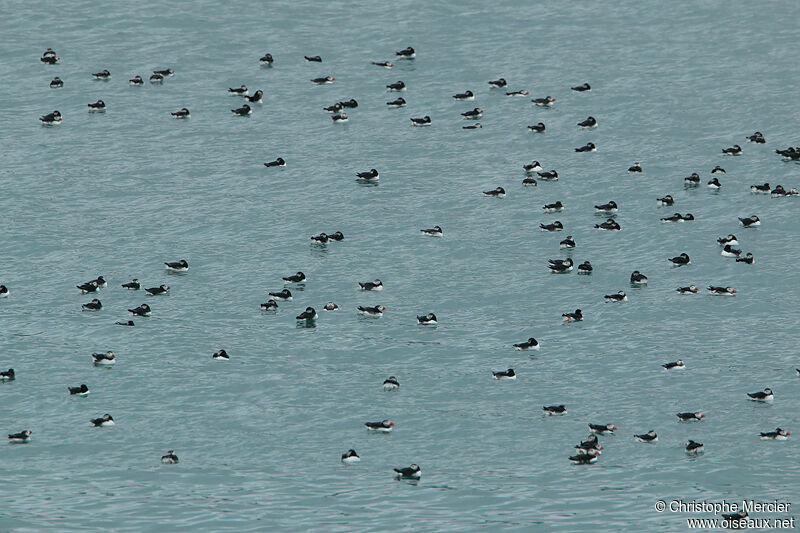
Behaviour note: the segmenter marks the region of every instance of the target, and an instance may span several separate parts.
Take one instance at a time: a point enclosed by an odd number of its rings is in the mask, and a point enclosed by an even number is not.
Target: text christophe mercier
[[[776,501],[762,502],[754,500],[731,501],[723,500],[718,502],[700,501],[695,500],[687,501],[676,499],[667,501],[659,500],[656,504],[656,511],[661,512],[668,511],[674,513],[713,513],[714,515],[725,514],[731,514],[743,511],[749,513],[788,513],[792,503]]]

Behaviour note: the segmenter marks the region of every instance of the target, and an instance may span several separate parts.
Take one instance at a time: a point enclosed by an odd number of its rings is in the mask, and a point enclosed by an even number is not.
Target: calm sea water
[[[656,499],[792,501],[800,492],[797,441],[761,442],[757,433],[781,427],[800,432],[797,337],[798,200],[750,195],[752,182],[797,186],[798,165],[780,162],[773,149],[797,143],[796,46],[800,31],[787,15],[793,3],[711,2],[646,3],[407,2],[202,2],[6,4],[0,24],[0,250],[0,281],[13,291],[0,305],[0,368],[15,367],[18,380],[0,384],[3,431],[34,430],[31,444],[1,446],[0,531],[292,531],[685,530],[684,515],[654,512]],[[600,438],[606,449],[595,466],[575,467],[567,459],[591,423],[616,423],[619,435]],[[259,311],[268,291],[282,289],[281,277],[301,269],[310,279],[274,316]],[[100,313],[83,313],[76,285],[102,274],[109,280]],[[551,110],[489,90],[486,82],[501,75],[515,88],[558,98]],[[757,260],[751,267],[720,257],[715,238],[733,232]],[[621,233],[595,232],[593,203],[620,203]],[[683,177],[697,170],[705,182],[717,163],[727,168],[720,193],[683,189]],[[592,277],[549,275],[546,260],[568,256],[595,266]],[[230,115],[242,102],[225,91],[243,83],[266,94],[248,119]],[[523,189],[521,165],[536,159],[562,179]],[[737,297],[678,296],[673,289],[693,283],[735,286]],[[360,103],[347,124],[334,125],[322,107],[352,97]],[[162,86],[128,87],[127,79],[171,66],[177,73]],[[135,276],[146,286],[172,285],[169,296],[151,298],[118,287]],[[407,109],[386,109],[385,84],[405,80]],[[412,44],[418,56],[388,71],[371,65]],[[392,469],[417,462],[424,472],[418,485],[393,480]],[[146,300],[154,312],[129,329],[112,325]],[[459,114],[477,105],[485,109],[481,130],[465,131]],[[397,422],[392,435],[368,435],[362,423],[387,418]],[[347,238],[323,248],[310,246],[309,235],[340,230]],[[119,362],[111,369],[93,367],[89,353],[114,349]],[[293,317],[309,304],[321,312],[315,328],[298,327]],[[770,386],[777,396],[773,405],[753,405],[744,394]],[[42,128],[36,118],[57,108],[65,116],[61,128]],[[694,213],[696,222],[665,226],[657,220],[675,211]],[[690,438],[706,443],[706,455],[687,459],[681,443]],[[675,412],[706,411],[708,419],[696,425],[678,424]],[[387,305],[382,319],[360,319],[356,305]],[[379,168],[380,186],[359,185],[353,172]],[[186,274],[167,274],[161,263],[184,258],[192,265]],[[531,356],[510,347],[533,335],[543,347]],[[359,293],[356,283],[378,278],[387,286],[382,293]],[[631,436],[653,428],[661,435],[656,446],[635,443]],[[92,429],[88,420],[108,412],[118,421],[114,428]],[[512,367],[520,377],[514,382],[494,382],[489,371]],[[631,289],[627,277],[636,268],[651,278],[647,288]],[[567,403],[568,416],[544,418],[540,406]],[[363,457],[359,466],[342,467],[338,457],[352,447]],[[63,59],[58,66],[42,65],[37,58],[50,45]],[[431,312],[441,320],[435,329],[417,326],[414,315]],[[85,382],[93,392],[88,398],[69,398],[65,388]],[[761,228],[741,230],[736,216],[760,215]],[[567,326],[559,316],[580,306],[587,319]],[[630,297],[624,304],[605,304],[602,295],[624,289]],[[693,264],[674,270],[665,259],[685,251]],[[689,368],[667,375],[659,365],[682,357]],[[537,225],[559,219],[567,231],[542,234]],[[657,209],[654,199],[668,193],[676,198],[675,209]],[[419,228],[442,225],[444,239],[423,238]],[[409,116],[431,115],[431,128],[411,128]],[[765,147],[742,142],[755,129],[766,133]],[[90,116],[85,105],[102,97],[107,113]],[[721,147],[744,144],[743,157],[724,158]],[[193,113],[189,121],[173,121],[168,113],[185,106]],[[545,215],[540,206],[560,199],[565,212]],[[384,394],[381,382],[397,375],[402,389]],[[574,126],[590,114],[601,124],[591,132]],[[568,233],[579,243],[569,255],[557,247]],[[181,464],[162,467],[159,457],[175,449]],[[276,56],[274,68],[260,68],[257,59],[267,51]],[[505,200],[480,195],[498,185],[509,191]],[[475,91],[476,102],[454,102],[452,93]],[[547,134],[529,135],[525,125],[545,121]],[[308,79],[331,74],[333,85],[315,87]],[[596,154],[573,153],[588,140],[599,146]],[[97,83],[89,74],[109,68],[112,80]],[[285,169],[267,169],[261,164],[282,155]],[[642,176],[624,173],[636,159],[646,168]],[[219,347],[232,355],[225,363],[210,360]],[[586,94],[568,90],[586,80],[594,89]],[[330,299],[342,308],[333,314],[320,311]],[[54,75],[65,80],[63,89],[47,88]],[[302,55],[322,55],[322,64],[303,62]]]

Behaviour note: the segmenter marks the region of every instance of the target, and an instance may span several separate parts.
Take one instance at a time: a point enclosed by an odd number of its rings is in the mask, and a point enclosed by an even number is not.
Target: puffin
[[[169,285],[162,284],[161,286],[155,287],[145,289],[145,292],[149,295],[162,295],[168,293],[170,289]]]
[[[592,90],[591,89],[591,87],[589,83],[583,83],[582,85],[571,87],[571,90],[578,92],[583,92]]]
[[[101,418],[91,419],[91,422],[94,427],[106,427],[115,425],[114,419],[110,414],[106,413]]]
[[[649,430],[646,434],[642,434],[634,435],[634,439],[640,442],[653,443],[658,441],[658,436],[654,430]]]
[[[383,290],[383,285],[380,279],[375,279],[374,281],[362,282],[358,282],[359,288],[365,291],[378,291]]]
[[[188,262],[183,259],[176,262],[164,262],[164,263],[168,270],[180,272],[188,271],[189,267]]]
[[[393,469],[398,479],[408,479],[419,480],[421,476],[421,471],[420,467],[416,464],[412,464],[408,467],[400,468],[395,468]]]
[[[432,228],[428,229],[421,229],[420,232],[424,235],[438,237],[442,237],[443,235],[443,231],[441,227],[437,225]]]
[[[176,464],[180,461],[177,455],[175,455],[174,450],[169,450],[166,455],[161,456],[161,464]]]
[[[773,392],[771,388],[766,388],[762,391],[760,391],[753,393],[747,393],[749,399],[753,401],[764,402],[771,402],[774,398]]]
[[[613,302],[620,302],[627,301],[627,297],[624,291],[619,290],[618,293],[606,295],[604,297],[606,301]]]
[[[676,370],[685,369],[685,365],[683,361],[684,360],[679,359],[678,361],[666,363],[661,365],[664,369],[669,370]]]
[[[385,433],[391,432],[395,424],[393,421],[387,419],[379,422],[367,422],[364,424],[368,431],[382,432]]]
[[[425,315],[418,315],[417,318],[419,324],[426,325],[433,325],[438,324],[438,319],[434,313],[429,313]]]
[[[683,412],[681,413],[677,413],[677,417],[679,418],[679,421],[687,422],[694,421],[699,421],[706,417],[705,413],[699,412]]]
[[[416,56],[414,48],[409,46],[404,49],[395,52],[396,56],[397,56],[403,59],[414,59]]]
[[[8,438],[11,443],[25,443],[29,442],[33,430],[25,430],[18,433],[12,434],[8,434]]]
[[[300,271],[296,272],[298,273],[288,276],[282,278],[284,282],[291,283],[300,283],[306,281],[307,279],[304,273]]]
[[[565,322],[573,322],[582,321],[583,317],[581,309],[577,309],[571,313],[563,313],[562,316]]]
[[[131,314],[137,316],[150,316],[151,310],[148,304],[143,304],[133,309],[127,309]]]
[[[313,307],[307,307],[302,313],[296,316],[296,320],[300,320],[300,321],[304,320],[308,321],[315,320],[318,316],[318,315]]]
[[[563,415],[567,413],[567,409],[565,405],[561,404],[562,405],[543,406],[543,410],[548,416],[559,415]]]
[[[88,303],[82,305],[82,311],[98,311],[102,308],[102,304],[99,299],[94,298]]]
[[[398,389],[400,386],[399,382],[395,376],[391,376],[383,382],[382,386],[384,391],[390,391]]]
[[[376,317],[380,317],[384,314],[382,313],[388,308],[382,305],[371,307],[359,306],[358,311],[362,314],[368,316]]]
[[[540,349],[540,344],[535,338],[531,337],[526,340],[526,341],[512,345],[517,351],[538,350]]]
[[[360,458],[354,449],[351,449],[341,456],[341,462],[346,465],[350,464],[354,464],[360,462]]]
[[[515,371],[511,368],[504,371],[492,371],[494,379],[498,380],[502,380],[506,379],[511,380],[515,380],[516,376]]]

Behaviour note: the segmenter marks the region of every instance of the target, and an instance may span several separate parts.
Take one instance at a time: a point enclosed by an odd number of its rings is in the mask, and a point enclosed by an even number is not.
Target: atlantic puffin
[[[94,427],[106,427],[115,425],[114,419],[110,414],[106,413],[100,418],[92,419],[91,422]]]
[[[527,340],[523,342],[519,343],[513,345],[514,348],[519,351],[536,350],[540,350],[540,343],[534,338],[532,337]]]
[[[438,323],[438,319],[434,313],[429,313],[425,315],[418,315],[417,318],[419,324],[428,325],[434,325]]]
[[[354,464],[360,462],[360,458],[355,450],[351,449],[341,456],[341,462],[344,464]]]
[[[494,379],[499,380],[504,380],[506,379],[511,380],[515,380],[516,376],[515,371],[511,368],[504,371],[492,371]]]
[[[368,422],[364,424],[367,430],[371,431],[382,432],[386,433],[391,432],[394,426],[394,422],[390,420],[384,420],[379,422]]]

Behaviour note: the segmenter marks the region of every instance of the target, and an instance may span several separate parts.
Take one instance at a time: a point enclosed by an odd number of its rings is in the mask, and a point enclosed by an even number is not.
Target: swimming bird
[[[543,411],[549,416],[558,415],[562,415],[567,413],[567,409],[565,405],[561,404],[562,405],[543,406]]]
[[[711,171],[712,174],[717,173],[721,173],[725,174],[726,173],[725,169],[718,165]]]
[[[59,77],[55,77],[51,81],[49,85],[50,88],[62,88],[63,86],[63,82]]]
[[[517,351],[538,350],[540,349],[540,344],[535,338],[531,337],[526,340],[526,341],[512,345]]]
[[[695,173],[692,173],[691,175],[684,178],[684,183],[685,185],[690,187],[694,186],[698,186],[700,182],[700,178],[699,174]]]
[[[229,88],[228,91],[229,95],[234,96],[244,96],[249,94],[249,90],[243,83],[240,87],[236,88]]]
[[[634,435],[634,439],[640,442],[644,442],[651,443],[658,441],[658,436],[654,430],[651,430],[645,434]]]
[[[770,402],[774,399],[774,395],[771,388],[766,388],[762,391],[760,391],[753,393],[747,393],[748,397],[753,401],[766,402]]]
[[[540,122],[535,125],[530,125],[526,127],[532,132],[535,133],[544,133],[546,129],[546,125],[542,122]]]
[[[335,123],[341,123],[349,121],[349,117],[346,113],[342,112],[331,117],[332,121]]]
[[[112,351],[108,351],[104,353],[92,353],[93,363],[98,366],[104,366],[113,365],[116,360],[116,354]]]
[[[329,236],[325,233],[323,232],[319,234],[310,238],[313,241],[318,244],[326,244],[329,240]]]
[[[337,231],[331,234],[328,234],[328,238],[331,240],[336,241],[341,241],[345,238],[341,231]]]
[[[593,268],[590,262],[586,261],[577,267],[578,273],[579,274],[591,274],[593,270]]]
[[[570,272],[573,268],[573,263],[572,259],[568,258],[564,260],[556,259],[558,260],[549,260],[548,269],[553,273],[563,273]]]
[[[10,290],[4,285],[0,285],[0,298],[7,298],[10,293]]]
[[[558,174],[556,170],[549,170],[551,171],[541,172],[537,172],[537,175],[542,179],[546,180],[553,181],[558,179]]]
[[[212,354],[212,359],[229,360],[230,358],[228,354],[225,349],[220,349]]]
[[[424,235],[438,237],[442,237],[443,235],[443,231],[441,227],[437,225],[432,228],[428,229],[421,229],[420,232]]]
[[[326,112],[333,113],[337,113],[341,111],[342,107],[341,103],[336,103],[332,105],[324,108],[323,108]]]
[[[177,455],[175,455],[174,450],[169,450],[166,455],[161,456],[161,464],[176,464],[180,461]]]
[[[357,172],[356,175],[358,179],[370,181],[369,180],[379,180],[379,172],[373,168],[368,171],[364,172]]]
[[[683,361],[684,360],[676,360],[678,361],[662,364],[661,366],[667,370],[672,370],[685,369],[685,365]]]
[[[392,101],[386,102],[386,106],[387,105],[391,107],[402,107],[406,105],[406,102],[404,98],[400,97]]]
[[[581,453],[569,457],[569,460],[576,464],[590,464],[596,462],[598,459],[599,451],[597,450],[591,449]]]
[[[100,418],[92,419],[91,422],[94,427],[106,427],[115,425],[114,419],[110,414],[106,413]]]
[[[248,104],[244,104],[240,107],[235,109],[231,109],[232,113],[238,116],[247,116],[249,115],[253,112]]]
[[[123,326],[127,326],[131,327],[135,326],[134,322],[131,320],[129,320],[124,322],[122,321],[115,322],[115,325]]]
[[[735,258],[737,263],[741,262],[747,264],[754,264],[754,257],[752,253],[747,253],[744,258],[739,257]]]
[[[177,119],[186,119],[190,118],[190,113],[189,109],[184,107],[177,111],[173,112],[171,112],[171,116],[172,116]]]
[[[144,81],[140,75],[135,76],[129,80],[129,85],[134,86],[140,86],[144,85]]]
[[[303,312],[296,316],[296,320],[304,320],[308,321],[317,319],[318,315],[313,307],[307,307]]]
[[[564,207],[562,203],[563,202],[557,201],[555,203],[547,204],[544,205],[543,208],[546,212],[558,212],[562,211]]]
[[[274,299],[270,299],[266,302],[259,305],[261,310],[270,311],[275,311],[278,309],[278,305],[276,301]]]
[[[156,70],[151,71],[155,74],[159,74],[165,77],[169,77],[173,76],[175,71],[170,68],[166,68],[168,69]]]
[[[410,46],[408,46],[408,47],[400,51],[396,51],[396,56],[398,56],[403,59],[414,59],[416,56],[414,48]]]
[[[270,66],[274,63],[274,59],[272,55],[273,54],[267,53],[259,59],[260,64],[266,66]]]
[[[400,468],[401,469],[395,468],[394,469],[397,478],[402,479],[410,479],[419,480],[421,477],[421,471],[420,467],[416,464],[412,464],[408,467]]]
[[[382,432],[386,433],[391,432],[395,424],[392,420],[384,420],[379,422],[368,422],[364,424],[367,430],[371,431]]]
[[[500,78],[497,80],[489,81],[488,84],[489,84],[491,89],[495,89],[505,87],[507,86],[507,82],[504,78]]]
[[[100,288],[96,281],[92,280],[94,281],[75,286],[80,290],[81,294],[91,293],[95,292]]]
[[[0,381],[11,381],[15,380],[15,372],[13,368],[9,368],[7,371],[0,371]]]
[[[505,197],[506,192],[505,191],[502,187],[496,187],[495,189],[488,191],[484,191],[483,193],[484,195],[499,198]]]
[[[287,289],[285,288],[278,292],[269,292],[268,295],[273,298],[277,300],[288,301],[292,300],[292,293]]]
[[[731,287],[727,287],[709,286],[706,290],[713,295],[734,296],[737,291]]]
[[[589,426],[592,432],[599,434],[609,434],[613,432],[618,429],[616,425],[610,424],[596,424],[588,423]]]
[[[131,314],[137,316],[150,316],[151,310],[148,304],[143,304],[133,309],[127,309]]]
[[[542,231],[546,231],[550,232],[563,230],[563,224],[559,221],[555,221],[550,224],[540,224],[540,228]]]
[[[674,204],[674,200],[672,196],[671,195],[667,195],[657,200],[657,204],[660,206],[671,206]]]
[[[641,173],[643,170],[639,162],[634,162],[633,166],[629,167],[627,171],[630,173]]]
[[[475,119],[480,118],[483,114],[483,109],[477,107],[472,110],[465,112],[461,113],[462,116],[466,119],[474,120]]]
[[[398,80],[397,82],[386,85],[386,88],[390,91],[401,91],[406,90],[406,85],[402,80]]]
[[[562,248],[574,248],[576,247],[576,243],[571,235],[570,235],[565,239],[561,241],[560,240],[559,247]]]
[[[667,259],[675,266],[680,266],[687,265],[691,263],[689,256],[685,253],[682,253],[678,256]]]
[[[755,227],[761,224],[759,217],[753,214],[752,216],[744,218],[739,218],[740,224],[744,227]]]
[[[341,462],[345,464],[354,464],[360,462],[360,458],[355,450],[351,449],[341,456]]]
[[[427,115],[421,118],[411,118],[412,124],[414,126],[429,126],[431,123],[431,118]]]
[[[149,81],[153,84],[162,84],[165,78],[162,74],[157,73],[153,73],[149,78]]]
[[[109,79],[111,74],[110,73],[107,69],[105,69],[100,72],[91,74],[95,80],[107,80]]]
[[[699,412],[684,412],[682,413],[677,413],[677,417],[679,418],[679,421],[687,422],[692,421],[699,421],[706,417],[705,413]]]
[[[597,205],[594,206],[595,210],[609,213],[618,212],[618,206],[616,202],[612,200],[605,204]]]
[[[393,67],[394,63],[388,61],[378,62],[372,61],[371,64],[374,65],[383,67],[389,69]]]
[[[764,432],[760,433],[760,438],[763,440],[787,440],[790,435],[790,432],[779,427],[774,431],[770,432]]]
[[[188,271],[189,267],[188,262],[182,259],[177,262],[166,262],[164,263],[168,270],[176,271],[181,272]]]
[[[592,128],[597,127],[598,124],[596,119],[592,116],[590,116],[586,119],[582,121],[577,124],[579,127],[586,128]]]
[[[640,285],[647,284],[648,280],[647,276],[641,273],[637,269],[630,275],[630,280],[631,284]]]
[[[547,96],[543,98],[538,98],[532,99],[532,101],[535,105],[540,106],[544,106],[548,107],[553,105],[552,104],[557,100],[551,96]]]
[[[698,293],[699,289],[699,287],[695,285],[689,285],[691,286],[678,288],[675,290],[681,294],[694,294]]]
[[[326,311],[334,311],[339,309],[338,305],[332,302],[327,302],[322,308]]]
[[[166,294],[170,289],[169,285],[162,284],[158,287],[154,287],[145,289],[145,292],[150,295],[159,295]]]
[[[606,301],[617,302],[627,301],[627,297],[625,293],[625,292],[620,290],[618,293],[606,295],[604,297]]]
[[[475,122],[475,123],[463,126],[462,125],[462,129],[480,129],[483,127],[482,126],[479,122]]]
[[[325,84],[329,84],[333,83],[334,80],[335,82],[335,77],[328,75],[329,76],[315,78],[310,80],[311,82],[316,84],[319,85]]]
[[[686,452],[690,454],[695,454],[703,453],[704,448],[704,444],[691,440],[684,443],[686,447]]]
[[[672,215],[667,217],[662,217],[660,220],[663,222],[683,222],[684,220],[683,216],[679,213],[677,212]]]
[[[382,386],[384,391],[389,391],[399,389],[400,385],[396,377],[395,376],[391,376],[384,381]]]
[[[496,371],[498,372],[492,371],[494,379],[501,380],[505,379],[514,380],[517,378],[515,372],[511,367],[505,371]]]
[[[131,282],[125,283],[124,282],[121,286],[126,289],[131,290],[139,290],[140,288],[140,284],[138,279],[134,278]]]
[[[582,321],[583,317],[581,309],[577,309],[571,313],[567,313],[561,314],[565,322],[573,322]]]
[[[720,189],[722,185],[718,178],[716,177],[715,177],[711,179],[713,180],[708,181],[707,186],[710,189],[718,190]]]
[[[56,55],[55,51],[51,48],[47,48],[40,58],[40,61],[47,64],[55,64],[59,62],[61,58]]]
[[[571,87],[571,90],[578,92],[582,92],[589,91],[591,90],[591,86],[587,83],[583,83],[583,84],[579,86]]]
[[[288,276],[282,278],[284,282],[291,283],[300,283],[306,281],[307,279],[304,273],[299,270],[296,274]]]
[[[343,108],[357,108],[358,106],[358,102],[353,98],[350,99],[350,100],[338,102]]]
[[[269,162],[264,163],[264,166],[269,167],[282,167],[286,166],[286,163],[284,159],[280,157],[279,157],[274,160]]]
[[[529,164],[523,165],[523,169],[527,174],[531,174],[538,171],[542,170],[542,168],[538,160],[534,160]]]
[[[250,102],[253,103],[261,103],[262,101],[263,95],[263,91],[259,89],[251,96],[245,96],[244,98]]]
[[[530,91],[526,90],[519,90],[515,91],[505,92],[506,96],[513,97],[521,97],[528,96],[530,95]]]
[[[617,231],[621,230],[621,226],[611,217],[604,222],[600,224],[596,224],[593,226],[597,229],[611,231]]]
[[[39,118],[43,125],[47,126],[60,125],[62,121],[62,115],[58,110],[54,110],[54,111],[48,114],[44,115]]]
[[[457,100],[466,101],[474,100],[474,94],[472,91],[468,90],[463,93],[458,93],[454,95],[453,94],[453,98]]]
[[[730,244],[726,244],[720,254],[725,257],[734,257],[738,258],[743,251],[739,249],[734,249]]]
[[[759,144],[763,144],[766,142],[764,136],[760,131],[756,131],[753,135],[747,137],[748,142],[756,143]]]
[[[425,315],[418,315],[417,318],[419,324],[428,325],[434,325],[438,323],[438,319],[434,313],[429,313]]]
[[[579,450],[583,452],[591,452],[593,451],[599,454],[605,447],[599,444],[599,440],[596,433],[592,432],[587,438],[574,447]]]
[[[318,55],[316,56],[304,56],[305,60],[309,62],[322,62],[322,58]]]
[[[68,387],[69,394],[72,395],[87,396],[90,392],[88,386],[85,384],[81,384],[80,386],[74,387]]]
[[[91,302],[82,305],[82,311],[99,311],[102,307],[102,303],[97,298],[91,300]]]
[[[736,156],[741,155],[742,151],[742,149],[738,144],[728,148],[726,148],[722,150],[723,154],[731,156]]]
[[[370,291],[378,291],[383,290],[383,285],[380,279],[376,279],[371,282],[360,282],[358,283],[361,290]]]
[[[575,152],[582,152],[580,153],[588,152],[592,152],[596,151],[596,147],[593,143],[589,142],[584,145],[584,146],[577,148],[575,148]]]
[[[358,311],[362,314],[368,316],[376,317],[380,317],[384,314],[382,313],[388,308],[382,305],[371,307],[359,306]]]
[[[725,237],[721,237],[717,239],[718,243],[723,246],[728,245],[737,245],[739,244],[738,240],[736,236],[732,234],[730,234]]]
[[[524,186],[538,186],[537,180],[529,175],[522,180],[523,187]]]
[[[18,433],[12,434],[8,434],[8,439],[13,443],[25,443],[29,442],[33,430],[25,430]]]
[[[744,519],[748,517],[748,513],[745,509],[741,509],[735,513],[727,514],[722,514],[723,521],[729,525],[729,527],[733,527],[738,528],[739,524],[739,521]],[[746,528],[746,524],[741,524],[744,525]]]

